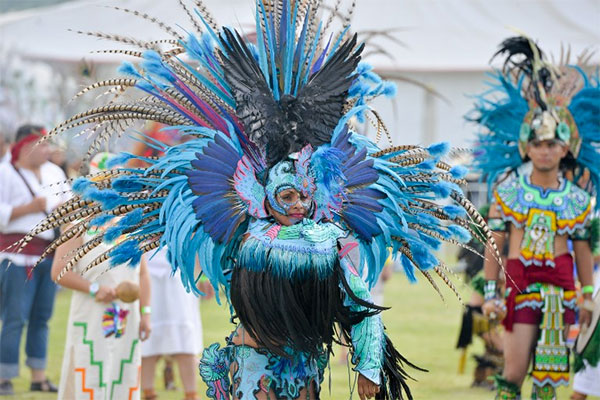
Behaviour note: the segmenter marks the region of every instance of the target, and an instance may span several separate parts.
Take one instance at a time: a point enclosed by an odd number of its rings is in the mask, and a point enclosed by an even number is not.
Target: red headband
[[[18,161],[22,149],[26,144],[37,141],[42,136],[46,134],[45,128],[41,130],[33,132],[23,138],[14,144],[11,149],[11,163],[14,164]]]

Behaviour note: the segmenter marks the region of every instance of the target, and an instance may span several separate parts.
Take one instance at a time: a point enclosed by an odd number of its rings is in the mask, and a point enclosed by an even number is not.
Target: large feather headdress
[[[584,174],[590,173],[591,183],[587,188],[597,195],[600,188],[600,167],[597,160],[600,155],[600,90],[598,73],[588,75],[585,70],[590,54],[583,53],[575,64],[569,64],[567,59],[555,65],[548,61],[543,51],[527,36],[510,37],[502,42],[494,57],[505,56],[503,68],[491,75],[490,89],[477,97],[478,101],[467,119],[476,122],[481,128],[475,150],[475,167],[487,180],[491,188],[502,174],[515,170],[526,160],[526,144],[532,140],[560,140],[568,145],[577,166],[572,175],[576,181]]]
[[[86,229],[119,218],[101,237],[77,250],[69,261],[63,274],[98,244],[124,234],[128,238],[89,264],[88,270],[109,259],[112,265],[127,263],[135,265],[143,253],[166,245],[171,266],[182,271],[182,279],[187,288],[196,292],[195,254],[214,288],[227,290],[238,247],[251,219],[268,218],[265,208],[268,171],[281,162],[293,164],[300,188],[311,192],[315,205],[313,221],[335,223],[357,238],[368,282],[374,284],[390,252],[399,259],[411,281],[418,272],[436,287],[431,271],[450,285],[444,264],[434,255],[444,241],[472,250],[466,244],[473,235],[494,248],[496,257],[500,258],[486,223],[460,190],[466,168],[450,165],[443,159],[450,149],[446,143],[427,146],[402,145],[382,149],[350,128],[350,120],[371,115],[383,127],[377,113],[368,105],[372,99],[395,94],[394,86],[380,78],[360,59],[362,48],[346,22],[340,31],[328,32],[329,23],[320,23],[321,0],[256,0],[256,41],[250,40],[231,28],[219,28],[201,2],[197,2],[196,15],[182,2],[198,32],[184,37],[164,24],[159,23],[173,38],[158,44],[115,36],[104,36],[141,47],[140,51],[124,50],[111,51],[140,58],[137,65],[125,61],[119,70],[125,77],[98,82],[79,93],[109,87],[113,93],[136,91],[142,95],[135,100],[122,96],[106,105],[75,115],[49,132],[49,138],[68,129],[85,126],[98,134],[90,152],[114,132],[119,133],[136,120],[160,122],[194,139],[173,147],[148,138],[149,144],[165,154],[155,159],[125,153],[112,162],[124,166],[132,157],[148,162],[149,168],[118,168],[76,180],[72,186],[76,196],[41,223],[19,245],[23,245],[36,233],[69,223],[73,224],[47,249],[46,255],[72,237],[80,236]],[[156,24],[156,18],[141,15]]]

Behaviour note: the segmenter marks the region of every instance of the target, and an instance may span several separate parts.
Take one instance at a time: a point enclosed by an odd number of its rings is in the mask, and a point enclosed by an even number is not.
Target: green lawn
[[[415,372],[411,375],[418,381],[410,383],[415,399],[443,399],[478,400],[493,399],[493,394],[483,389],[469,389],[474,363],[470,356],[465,375],[458,375],[457,370],[459,354],[454,348],[460,320],[461,306],[448,289],[443,291],[447,302],[442,302],[435,292],[423,281],[416,285],[410,285],[401,274],[395,274],[385,287],[386,305],[393,307],[384,313],[384,319],[389,333],[397,347],[407,358],[422,367],[428,369],[429,373]],[[64,290],[58,294],[51,326],[48,376],[58,384],[61,366],[65,335],[65,328],[71,292]],[[201,306],[204,329],[204,345],[220,341],[228,334],[231,328],[225,307],[217,307],[215,301],[204,301]],[[331,360],[331,396],[328,389],[328,378],[326,374],[322,399],[350,399],[348,368],[337,359]],[[29,374],[24,365],[21,370],[21,377],[14,381],[18,399],[34,399],[38,400],[54,399],[56,396],[32,394],[27,392],[29,384]],[[177,400],[183,398],[183,392],[168,392],[159,390],[160,399]],[[157,373],[156,385],[157,389],[162,389],[162,373]],[[570,391],[562,388],[558,399],[567,399]],[[470,349],[470,354],[481,351],[482,344],[478,343]],[[529,379],[524,386],[524,393],[528,395],[532,386]],[[200,387],[199,392],[204,396],[205,387]],[[463,289],[466,298],[469,290]],[[162,364],[157,370],[162,372]]]

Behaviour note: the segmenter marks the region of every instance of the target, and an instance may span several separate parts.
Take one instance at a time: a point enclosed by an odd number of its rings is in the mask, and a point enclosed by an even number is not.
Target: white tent
[[[368,59],[383,76],[393,79],[402,76],[419,81],[434,88],[444,99],[434,96],[417,86],[399,82],[399,94],[393,106],[383,105],[383,115],[396,141],[420,143],[448,140],[459,147],[468,143],[473,128],[465,125],[462,118],[473,101],[464,95],[481,92],[484,88],[483,82],[489,59],[502,39],[513,34],[509,27],[516,28],[539,40],[541,47],[549,53],[560,55],[561,45],[570,44],[573,55],[600,42],[600,0],[359,0],[353,19],[353,30],[386,32],[405,45],[400,45],[382,36],[376,37],[372,43],[386,49],[394,58],[375,53]],[[12,48],[28,58],[48,61],[55,65],[75,65],[83,58],[94,60],[96,65],[115,62],[115,57],[88,53],[95,50],[123,47],[109,42],[75,34],[67,29],[120,34],[124,36],[154,40],[167,36],[156,25],[106,7],[106,3],[144,12],[184,31],[194,31],[190,21],[176,0],[122,0],[118,2],[81,0],[44,9],[0,15],[0,48]],[[252,31],[253,7],[254,0],[203,0],[218,22]],[[345,0],[340,10],[345,12],[351,1]]]

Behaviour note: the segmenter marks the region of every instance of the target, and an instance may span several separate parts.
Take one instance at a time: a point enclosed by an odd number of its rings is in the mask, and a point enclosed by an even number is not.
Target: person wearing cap
[[[494,232],[498,248],[508,242],[508,259],[506,263],[506,293],[502,296],[497,283],[501,267],[490,249],[486,249],[483,313],[491,318],[503,319],[505,364],[502,376],[497,377],[497,399],[521,399],[521,387],[533,358],[532,378],[533,382],[532,399],[557,399],[557,386],[569,386],[569,351],[566,345],[567,328],[575,322],[576,299],[573,257],[568,247],[568,241],[572,240],[578,278],[582,287],[583,301],[579,311],[580,325],[589,324],[593,307],[591,297],[593,290],[591,240],[592,197],[600,190],[600,172],[598,168],[600,112],[598,80],[589,79],[580,66],[550,64],[539,47],[530,38],[519,36],[505,40],[496,55],[506,55],[503,70],[495,75],[494,92],[481,95],[470,118],[482,126],[475,151],[475,165],[488,181],[493,198],[489,213],[488,225]],[[582,176],[592,184],[583,184]]]
[[[0,312],[3,322],[0,334],[0,395],[9,395],[15,393],[10,379],[19,375],[19,358],[20,344],[23,328],[27,322],[25,352],[27,356],[26,365],[31,369],[32,379],[30,390],[35,391],[56,392],[56,388],[46,377],[48,337],[48,321],[52,315],[56,286],[50,278],[51,257],[42,260],[36,268],[32,268],[54,236],[52,231],[37,234],[23,249],[12,245],[21,239],[56,207],[68,199],[70,190],[64,174],[60,168],[48,161],[50,147],[46,142],[36,145],[45,132],[42,126],[24,125],[18,129],[14,144],[11,149],[11,162],[0,163]]]

